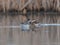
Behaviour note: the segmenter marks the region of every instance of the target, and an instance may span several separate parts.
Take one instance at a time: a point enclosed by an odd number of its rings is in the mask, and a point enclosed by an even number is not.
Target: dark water
[[[35,30],[38,30],[36,31],[21,31],[21,29],[19,28],[0,28],[0,45],[60,45],[60,27],[58,26],[50,26],[48,27],[41,27]],[[28,16],[28,14],[25,18],[25,15],[12,15],[14,16],[10,15],[0,15],[0,26],[13,26],[11,25],[17,26],[18,24],[18,26],[23,22],[27,21],[27,19],[32,19],[30,20],[36,19],[40,19],[37,21],[43,24],[44,23],[50,24],[55,23],[56,24],[60,24],[60,15],[49,15],[43,14],[45,15],[41,14],[37,14],[35,15],[31,14],[31,15]],[[26,19],[26,17],[27,17],[27,18]]]

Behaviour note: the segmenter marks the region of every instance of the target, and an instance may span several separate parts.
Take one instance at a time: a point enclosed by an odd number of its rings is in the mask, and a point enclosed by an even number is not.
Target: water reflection
[[[50,27],[46,26],[48,27],[42,27],[34,29],[35,30],[37,31],[21,31],[21,29],[19,28],[0,28],[0,45],[60,45],[60,32],[59,34],[60,30],[60,26],[48,26]],[[43,15],[39,14],[34,15],[32,14],[28,16],[22,15],[18,15],[11,17],[13,16],[7,15],[3,16],[1,15],[0,17],[3,17],[1,18],[0,19],[0,26],[12,26],[12,25],[14,26],[18,25],[18,26],[22,23],[26,22],[28,19],[33,20],[39,19],[36,21],[43,24],[54,24],[52,23],[56,24],[59,24],[60,22],[60,16],[54,15],[56,16],[51,15],[47,15],[47,17],[45,13],[45,15],[41,14]],[[30,26],[33,27],[33,26],[34,25]],[[27,26],[28,28],[28,25]],[[25,28],[24,27],[24,29],[25,29]]]

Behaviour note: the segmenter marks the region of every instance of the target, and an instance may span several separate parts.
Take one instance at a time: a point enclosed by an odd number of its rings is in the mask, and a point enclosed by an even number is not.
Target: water
[[[21,31],[21,29],[19,28],[0,28],[0,45],[60,45],[60,26],[49,26],[45,27],[41,27],[33,30],[37,30],[35,31],[30,31],[32,30],[28,31]],[[15,26],[18,25],[18,26],[23,22],[27,21],[27,18],[25,16],[21,15],[17,15],[13,16],[9,15],[0,15],[1,19],[0,17],[0,26],[13,26],[11,25]],[[31,15],[27,17],[32,20],[35,19],[39,19],[38,22],[44,24],[60,24],[60,15],[49,15],[43,14],[45,15],[41,14],[43,15],[39,14],[36,14],[36,15],[31,14]],[[32,25],[32,27],[33,27],[33,26]]]

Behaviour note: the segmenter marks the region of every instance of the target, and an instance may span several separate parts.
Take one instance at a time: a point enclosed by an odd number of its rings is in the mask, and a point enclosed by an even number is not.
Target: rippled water
[[[60,45],[60,26],[50,26],[48,27],[41,27],[36,29],[37,31],[21,31],[21,29],[19,28],[0,28],[0,45]],[[27,21],[27,18],[23,15],[17,15],[13,16],[9,15],[0,15],[0,26],[13,26],[11,25],[15,26],[18,25],[18,26],[22,23]],[[28,19],[32,19],[30,20],[35,19],[40,19],[37,21],[43,24],[45,23],[49,24],[47,23],[53,24],[51,23],[60,24],[60,15],[49,15],[43,14],[45,15],[41,14],[43,15],[39,14],[33,15],[32,14],[28,16],[27,15]],[[32,25],[32,27],[33,27],[33,26]],[[30,28],[30,30],[31,30],[31,29]],[[34,29],[34,30],[35,30],[35,29]]]

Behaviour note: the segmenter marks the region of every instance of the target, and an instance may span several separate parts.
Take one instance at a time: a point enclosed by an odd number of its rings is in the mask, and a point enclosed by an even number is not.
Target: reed
[[[42,8],[44,8],[45,11],[49,10],[53,10],[60,11],[60,3],[59,5],[60,1],[60,0],[32,0],[30,3],[29,0],[0,0],[0,11],[2,9],[5,13],[5,11],[10,9],[23,10],[24,8],[28,8],[25,10],[29,9],[30,10],[34,10],[32,9],[37,10],[35,9],[40,10]],[[27,3],[27,4],[26,5],[26,3]]]
[[[59,12],[60,10],[60,0],[55,1],[57,2],[56,7]]]
[[[3,8],[2,1],[3,0],[0,0],[0,10]]]

